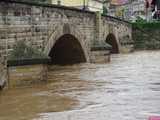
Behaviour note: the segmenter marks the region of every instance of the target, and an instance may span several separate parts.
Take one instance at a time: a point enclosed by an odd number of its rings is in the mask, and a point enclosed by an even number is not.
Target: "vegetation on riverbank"
[[[149,50],[160,49],[160,33],[159,35],[160,31],[160,22],[153,22],[137,21],[139,22],[132,23],[133,31],[133,38],[135,42],[135,48],[137,49],[141,49],[145,50],[145,49]]]
[[[160,27],[160,22],[136,22],[132,23],[133,27],[137,27],[143,29],[159,29]]]

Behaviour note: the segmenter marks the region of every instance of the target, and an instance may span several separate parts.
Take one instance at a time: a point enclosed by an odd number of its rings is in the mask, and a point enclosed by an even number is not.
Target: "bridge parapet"
[[[124,24],[129,26],[133,26],[132,25],[129,21],[126,21],[122,19],[116,17],[105,15],[102,16],[108,21],[112,21],[120,24]]]

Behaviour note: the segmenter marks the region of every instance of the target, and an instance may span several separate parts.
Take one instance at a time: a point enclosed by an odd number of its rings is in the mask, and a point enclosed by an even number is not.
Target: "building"
[[[145,0],[130,0],[123,2],[125,3],[119,2],[115,2],[115,0],[113,0],[110,6],[109,13],[109,15],[125,19],[125,20],[129,20],[133,21],[140,17],[140,18],[145,19],[147,19],[147,15],[146,2]]]
[[[153,13],[152,15],[154,19],[156,19],[160,20],[160,1],[158,0],[152,0],[151,5]]]
[[[108,14],[111,16],[116,16],[116,7],[118,7],[114,4],[110,4]]]
[[[131,3],[132,5],[132,16],[136,17],[140,17],[144,19],[146,18],[146,2],[143,0],[135,0]]]
[[[109,10],[108,14],[111,16],[117,17],[122,19],[129,20],[131,18],[132,14],[132,4],[128,3],[124,4],[114,4],[112,3],[109,8]]]
[[[152,0],[151,3],[155,8],[156,6],[158,11],[160,8],[160,1],[158,0]]]
[[[150,19],[151,13],[148,12],[146,8],[146,0],[55,0],[50,0],[50,3],[55,4],[66,6],[74,7],[76,8],[83,9],[96,12],[97,11],[101,11],[99,12],[104,13],[105,10],[105,14],[112,16],[121,18],[122,19],[134,21],[138,18],[146,19]],[[151,2],[151,0],[147,0],[150,4]]]
[[[57,4],[65,6],[76,7],[74,8],[84,9],[92,11],[101,11],[102,13],[103,9],[103,5],[104,1],[103,3],[104,0],[51,0],[49,1],[53,4]]]
[[[88,9],[91,11],[99,11],[103,12],[103,2],[104,4],[103,0],[89,0],[88,3]]]

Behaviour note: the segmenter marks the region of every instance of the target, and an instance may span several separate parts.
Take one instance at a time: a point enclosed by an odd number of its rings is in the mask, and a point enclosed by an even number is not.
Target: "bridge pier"
[[[0,39],[0,90],[2,90],[5,86],[7,82],[7,46],[6,41],[8,41],[4,39]]]
[[[6,85],[6,80],[2,79],[1,81],[0,79],[0,90],[4,90],[3,89]]]
[[[13,61],[13,60],[8,61],[8,88],[12,88],[16,87],[27,86],[38,84],[45,83],[47,80],[48,66],[49,60],[47,59],[33,59],[31,60],[22,60],[16,61],[18,60]]]
[[[3,90],[7,85],[7,78],[8,74],[6,69],[4,69],[4,71],[0,73],[0,90]]]
[[[110,57],[111,53],[110,55],[110,50],[103,49],[105,50],[95,50],[91,51],[91,63],[105,63],[110,62]]]
[[[102,38],[102,34],[101,36],[102,30],[102,21],[101,14],[102,13],[98,12],[96,14],[95,33],[95,35],[93,43],[91,49],[91,61],[89,62],[94,63],[105,63],[110,62],[110,55],[111,51],[110,53],[112,47],[108,44],[103,41]]]

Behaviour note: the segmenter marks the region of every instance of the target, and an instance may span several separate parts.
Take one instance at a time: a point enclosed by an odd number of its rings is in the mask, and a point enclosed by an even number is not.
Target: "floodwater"
[[[160,115],[160,51],[143,51],[127,54],[112,55],[111,63],[107,64],[89,64],[87,63],[70,66],[51,66],[48,78],[45,78],[49,81],[46,84],[20,88],[6,90],[0,93],[0,120],[147,120],[149,116]]]

